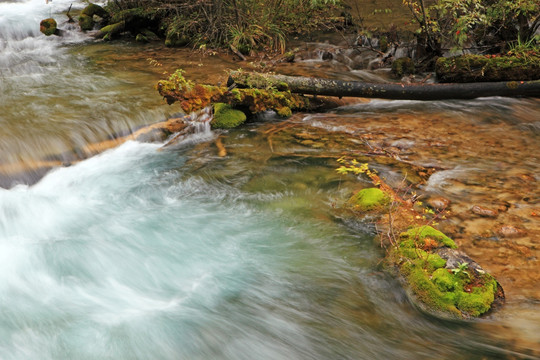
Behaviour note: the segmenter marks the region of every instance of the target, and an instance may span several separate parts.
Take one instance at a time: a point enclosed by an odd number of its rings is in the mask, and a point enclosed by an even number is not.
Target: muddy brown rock
[[[438,211],[441,211],[447,209],[450,205],[450,200],[446,198],[442,197],[432,197],[434,198],[430,198],[426,201],[427,205],[434,209]]]
[[[472,212],[477,215],[484,217],[495,218],[498,216],[498,211],[480,206],[479,205],[475,205],[471,208],[471,212]]]
[[[525,230],[512,225],[503,225],[496,229],[496,234],[502,237],[507,238],[516,238],[521,237],[526,235],[526,231]]]

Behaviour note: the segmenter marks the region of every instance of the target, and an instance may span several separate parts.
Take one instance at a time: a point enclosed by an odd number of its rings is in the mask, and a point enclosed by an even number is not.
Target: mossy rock
[[[406,287],[413,292],[409,294],[414,300],[418,300],[413,302],[426,311],[432,313],[455,318],[461,318],[462,314],[455,304],[456,300],[455,295],[450,292],[441,291],[438,286],[430,279],[431,275],[430,271],[424,269],[422,261],[418,260],[406,262],[402,265],[400,270],[406,281],[407,285]]]
[[[456,249],[454,241],[441,232],[430,226],[413,227],[400,235],[398,244],[392,248],[389,257],[390,262],[397,266],[405,282],[410,295],[414,303],[427,312],[444,317],[466,318],[482,316],[495,306],[497,301],[504,301],[504,295],[496,280],[488,274],[475,262],[463,253]],[[433,247],[442,246],[435,253]]]
[[[183,47],[188,45],[190,41],[190,38],[179,33],[173,31],[169,31],[166,36],[165,43],[166,47]]]
[[[211,123],[212,128],[227,129],[233,128],[237,127],[245,122],[247,118],[245,113],[239,110],[232,108],[229,104],[221,103],[216,103],[213,105],[214,111],[214,117]]]
[[[284,106],[282,107],[276,108],[276,111],[278,115],[282,117],[287,118],[292,116],[292,111],[289,106]]]
[[[90,3],[81,11],[81,15],[85,15],[91,17],[95,15],[99,16],[100,17],[105,18],[109,16],[108,12],[102,7],[96,4]]]
[[[125,30],[125,22],[120,22],[114,24],[108,25],[100,29],[100,33],[103,39],[107,41],[111,40],[117,35],[121,33]]]
[[[140,33],[136,35],[135,41],[138,42],[145,43],[149,42],[148,38],[144,35],[141,33]]]
[[[404,58],[399,58],[395,60],[392,64],[391,70],[394,75],[399,78],[400,78],[405,75],[415,74],[415,67],[414,63],[412,59],[408,57],[402,57]]]
[[[95,15],[105,19],[109,19],[109,13],[105,9],[98,5],[91,3],[85,7],[81,12],[79,16],[79,25],[82,31],[88,31],[93,29],[95,24],[93,17]]]
[[[447,58],[438,58],[436,62],[436,74],[439,81],[444,82],[460,82],[495,81],[523,81],[540,79],[540,55],[532,55],[498,56],[466,55]]]
[[[498,296],[499,286],[497,282],[491,275],[484,273],[475,273],[473,269],[467,266],[466,270],[450,269],[445,267],[444,262],[437,254],[427,253],[417,249],[419,255],[407,259],[407,251],[393,249],[392,256],[396,261],[400,261],[399,269],[406,283],[406,288],[410,290],[409,295],[413,298],[413,302],[425,311],[442,317],[463,318],[479,317],[492,309]]]
[[[476,287],[470,291],[458,291],[456,294],[457,307],[463,312],[473,317],[477,317],[487,312],[491,309],[493,303],[497,292],[497,283],[495,279],[491,278],[482,286]]]
[[[82,31],[87,31],[92,30],[94,26],[94,22],[92,16],[84,15],[86,14],[81,14],[78,19],[79,25]]]
[[[364,212],[375,211],[379,211],[385,209],[391,200],[390,196],[386,193],[378,188],[367,188],[361,190],[354,195],[348,200],[347,204],[355,210],[359,210]]]
[[[49,19],[45,19],[40,22],[40,31],[47,36],[56,35],[58,34],[57,24],[56,20],[52,18],[47,18]]]
[[[388,50],[388,38],[385,36],[381,36],[380,40],[379,41],[379,47],[382,52],[386,53]]]
[[[290,63],[294,62],[295,60],[296,55],[295,54],[293,51],[289,51],[284,54],[283,55],[282,60],[283,58],[283,61]]]
[[[438,246],[445,246],[453,249],[457,248],[457,247],[454,241],[443,233],[437,230],[430,226],[426,225],[424,226],[414,227],[400,234],[400,241],[399,246],[403,248],[403,247],[412,248],[416,248],[425,244],[426,242],[431,240],[436,242]]]
[[[159,23],[162,18],[163,10],[155,9],[152,7],[141,7],[137,8],[127,9],[114,12],[110,23],[118,23],[123,22],[125,25],[125,31],[129,31],[134,35],[141,33],[150,40],[153,38],[146,31],[146,29],[156,29],[159,27]]]
[[[147,29],[143,29],[142,31],[141,29],[141,34],[149,41],[155,41],[159,40],[158,34],[157,36],[153,31]]]

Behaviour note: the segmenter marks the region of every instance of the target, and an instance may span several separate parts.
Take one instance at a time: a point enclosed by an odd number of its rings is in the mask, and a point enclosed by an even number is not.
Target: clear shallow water
[[[56,170],[31,187],[21,185],[10,190],[0,190],[0,262],[1,324],[0,357],[7,359],[114,358],[207,359],[296,359],[363,358],[367,359],[448,357],[478,358],[479,354],[504,356],[504,345],[483,336],[470,325],[446,323],[424,316],[411,307],[397,283],[376,269],[380,254],[368,233],[353,234],[342,226],[285,210],[284,204],[302,194],[286,192],[250,193],[222,181],[209,181],[185,172],[186,150],[158,151],[158,145],[131,142],[71,167]]]
[[[0,359],[14,359],[449,359],[530,359],[539,357],[537,307],[534,301],[508,306],[505,310],[479,322],[449,322],[425,315],[410,303],[397,280],[380,271],[381,252],[373,240],[372,228],[365,223],[345,225],[335,220],[332,205],[347,197],[354,183],[335,176],[333,159],[295,155],[317,154],[323,150],[296,144],[286,136],[273,138],[273,153],[264,136],[266,121],[223,135],[229,155],[221,159],[207,138],[161,150],[161,143],[145,144],[130,142],[74,165],[31,177],[33,185],[15,185],[22,178],[0,173],[8,189],[0,189]],[[74,31],[63,39],[43,37],[35,26],[49,9],[39,2],[0,3],[0,87],[0,163],[23,163],[54,156],[133,128],[160,120],[172,109],[160,106],[160,100],[148,86],[160,72],[149,69],[144,57],[129,59],[130,46],[121,43],[86,45],[87,37]],[[524,146],[534,150],[536,102],[527,100],[455,102],[418,103],[374,101],[326,114],[317,114],[301,119],[305,126],[324,127],[335,122],[348,135],[370,131],[372,146],[377,146],[377,134],[406,146],[406,140],[422,146],[422,138],[392,139],[391,128],[403,126],[403,134],[413,119],[432,119],[431,130],[446,131],[437,127],[441,111],[474,134],[475,141],[496,137],[482,123],[509,123],[502,133],[511,139],[524,134]],[[475,147],[464,147],[469,162],[481,167]],[[527,171],[535,170],[534,154],[526,163],[523,156],[517,158]],[[402,170],[383,165],[378,168],[397,178]],[[462,194],[450,175],[445,179],[456,194]],[[522,107],[516,122],[495,114],[514,114]],[[365,124],[364,130],[348,126],[347,119]],[[463,160],[450,155],[447,165],[456,166]],[[439,153],[419,152],[420,162]],[[54,0],[60,11],[69,4]],[[476,113],[481,111],[489,115],[478,121]],[[430,185],[440,190],[436,175]]]

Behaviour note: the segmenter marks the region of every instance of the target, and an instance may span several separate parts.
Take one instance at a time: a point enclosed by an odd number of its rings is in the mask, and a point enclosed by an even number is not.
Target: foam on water
[[[66,11],[73,2],[73,9],[82,7],[83,3],[61,0],[56,0],[47,4],[42,0],[30,0],[32,1],[0,3],[0,76],[19,76],[23,73],[40,73],[42,65],[54,63],[57,59],[56,54],[59,50],[58,46],[63,43],[82,41],[88,37],[83,34],[74,30],[74,27],[66,23],[67,17],[59,12]],[[52,16],[59,23],[59,28],[65,30],[63,37],[52,36],[47,37],[39,32],[39,21]]]
[[[181,168],[185,159],[176,152],[158,151],[160,145],[129,142],[118,148],[73,166],[51,172],[34,186],[18,186],[10,190],[0,189],[0,289],[3,299],[0,305],[0,359],[49,358],[133,358],[188,359],[213,357],[237,359],[247,354],[246,348],[257,349],[261,358],[296,356],[312,346],[297,323],[277,314],[271,316],[262,310],[267,307],[281,307],[277,301],[291,285],[283,269],[294,255],[296,263],[303,260],[293,248],[308,237],[303,231],[285,226],[281,218],[254,208],[243,193],[221,184],[216,188],[198,178],[185,178]],[[268,340],[284,334],[291,337],[278,346]],[[245,296],[250,296],[249,305],[241,304]],[[262,308],[253,313],[253,306]],[[248,343],[238,342],[243,337]]]
[[[23,2],[0,3],[0,126],[3,132],[0,142],[1,164],[25,164],[48,157],[61,158],[63,162],[73,160],[73,152],[83,150],[86,145],[108,139],[111,134],[124,134],[140,126],[163,120],[168,109],[164,108],[157,93],[151,87],[151,79],[144,79],[148,88],[145,94],[139,91],[130,78],[122,79],[112,77],[107,68],[99,67],[80,52],[79,44],[89,40],[91,36],[80,31],[76,25],[66,23],[67,18],[64,13],[73,1],[57,0],[50,2],[32,0]],[[39,21],[50,16],[54,17],[63,31],[61,36],[45,36],[39,32]],[[73,9],[85,6],[84,2],[73,2]],[[5,180],[2,186],[10,186],[10,180]],[[20,181],[16,176],[12,183]],[[0,174],[9,178],[10,174]],[[90,154],[80,153],[84,157]]]

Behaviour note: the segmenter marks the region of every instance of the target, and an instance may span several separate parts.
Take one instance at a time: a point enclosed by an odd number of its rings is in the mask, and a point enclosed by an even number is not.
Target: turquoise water
[[[52,171],[34,186],[20,185],[10,190],[0,190],[0,291],[1,295],[0,358],[5,359],[103,359],[233,359],[426,358],[456,356],[475,359],[481,354],[504,356],[504,346],[474,331],[474,327],[428,318],[413,308],[394,279],[377,270],[380,254],[367,229],[354,233],[338,223],[312,219],[306,214],[298,215],[294,207],[299,198],[323,199],[336,191],[315,195],[307,191],[244,192],[242,182],[233,183],[189,174],[188,150],[159,151],[159,144],[128,143],[73,166]],[[292,168],[283,163],[282,173]]]
[[[344,296],[342,288],[360,283],[361,272],[354,270],[358,263],[371,263],[373,251],[345,255],[344,250],[359,248],[362,237],[349,234],[338,226],[322,224],[276,210],[265,210],[262,204],[286,197],[284,193],[265,195],[249,194],[222,183],[211,183],[184,173],[185,154],[158,152],[158,145],[131,142],[77,165],[52,172],[33,187],[19,186],[9,190],[0,190],[1,291],[3,295],[0,358],[185,358],[251,358],[254,350],[259,358],[301,358],[305,356],[323,358],[337,350],[319,348],[318,328],[327,327],[325,303]],[[362,239],[369,244],[369,236]]]

